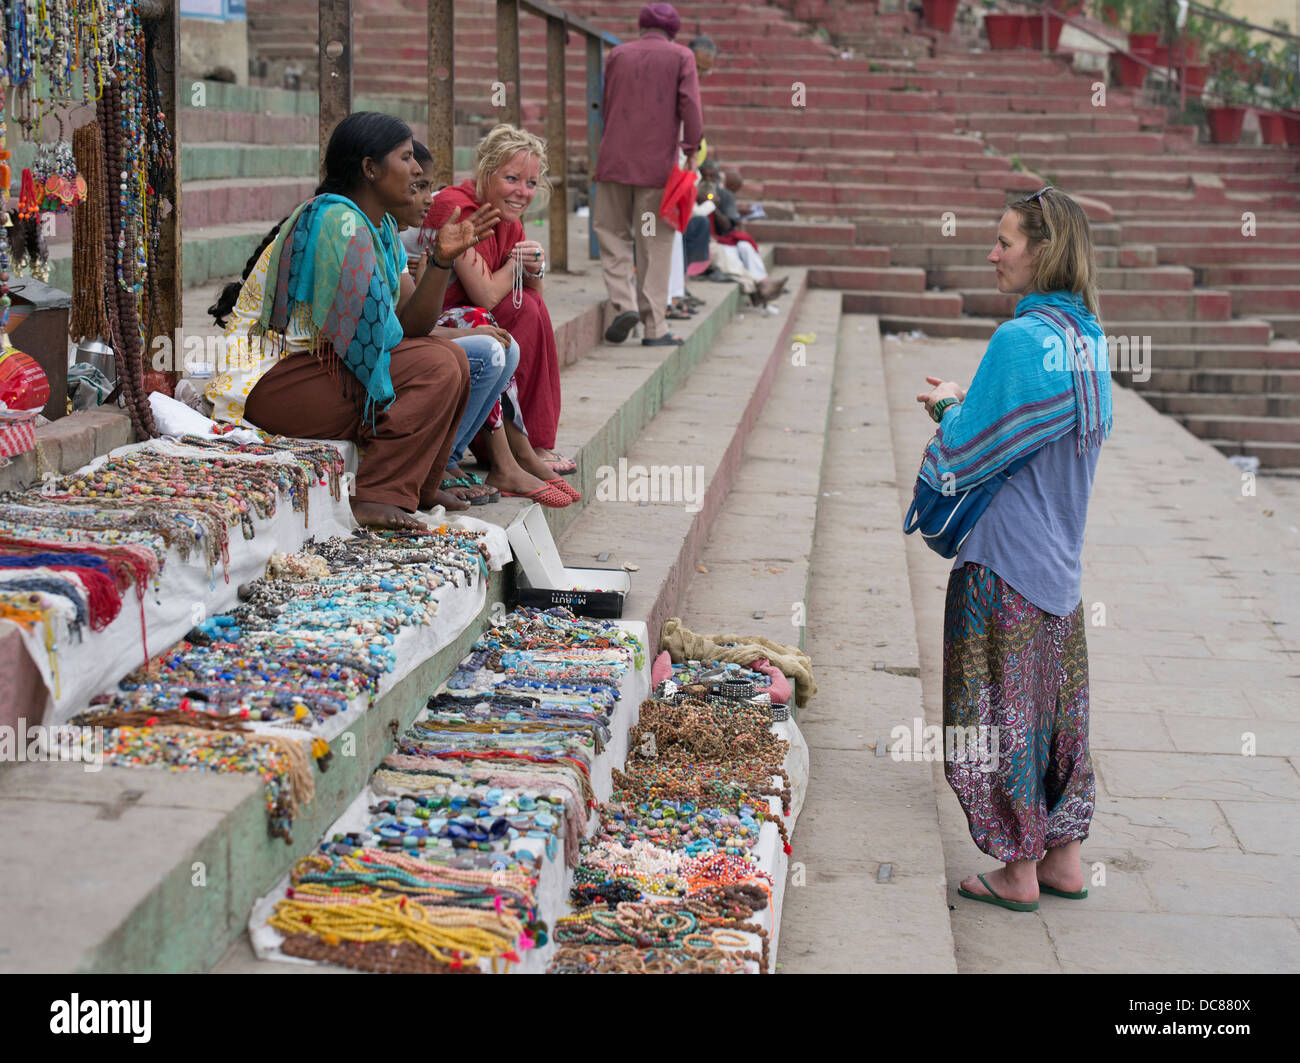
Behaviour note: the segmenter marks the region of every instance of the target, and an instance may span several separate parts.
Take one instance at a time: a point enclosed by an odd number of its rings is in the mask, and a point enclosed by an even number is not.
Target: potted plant
[[[1046,21],[1047,39],[1047,47],[1049,51],[1056,51],[1065,22],[1052,8],[1052,4],[1048,3],[1042,8],[1031,13],[1027,18],[1031,48],[1041,50],[1043,46],[1044,21]]]
[[[1130,52],[1150,61],[1158,42],[1162,8],[1157,6],[1156,0],[1129,0],[1125,7],[1128,13],[1129,47]]]
[[[990,50],[1007,50],[1028,46],[1027,15],[1016,13],[1000,12],[991,10],[996,0],[983,0],[989,9],[984,17],[984,25],[989,44]]]
[[[951,32],[954,24],[958,0],[922,0],[923,13],[925,24],[930,27],[944,33]]]
[[[1274,79],[1272,94],[1273,103],[1280,115],[1287,145],[1300,148],[1300,76],[1294,67],[1295,59],[1291,58],[1290,64],[1278,72]],[[1291,45],[1287,50],[1292,57],[1295,55],[1295,46]]]
[[[1251,87],[1241,76],[1235,65],[1221,56],[1213,64],[1216,70],[1211,94],[1213,102],[1206,105],[1205,113],[1212,143],[1219,144],[1236,144],[1240,139],[1244,120],[1252,95]]]

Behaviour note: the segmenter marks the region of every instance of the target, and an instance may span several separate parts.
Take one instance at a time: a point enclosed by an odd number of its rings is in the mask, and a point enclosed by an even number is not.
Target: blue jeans
[[[465,411],[457,431],[449,459],[450,464],[460,464],[468,445],[485,423],[493,407],[512,378],[519,364],[520,348],[513,339],[508,350],[497,340],[486,333],[457,337],[452,341],[459,345],[466,353],[470,369],[470,392]]]

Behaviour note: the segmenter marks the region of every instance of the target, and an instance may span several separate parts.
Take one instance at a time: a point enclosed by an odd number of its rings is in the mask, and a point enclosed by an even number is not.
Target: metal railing
[[[549,212],[550,269],[560,271],[568,270],[568,178],[567,95],[565,49],[571,30],[586,37],[586,103],[589,158],[594,161],[603,130],[601,106],[605,46],[617,46],[621,40],[541,0],[496,0],[497,74],[505,88],[504,103],[497,108],[500,120],[521,127],[522,85],[520,70],[520,9],[547,21],[546,135],[552,190]],[[454,178],[455,108],[454,0],[428,0],[428,145],[435,161],[437,182],[449,185]],[[352,37],[354,0],[319,0],[320,146],[321,158],[334,127],[352,110],[353,86]],[[589,243],[590,255],[597,258],[593,229]]]

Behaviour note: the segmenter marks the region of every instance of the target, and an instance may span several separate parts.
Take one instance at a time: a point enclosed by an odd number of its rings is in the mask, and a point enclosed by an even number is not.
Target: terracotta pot
[[[1128,50],[1132,53],[1147,58],[1155,51],[1159,37],[1159,33],[1130,33]]]
[[[1167,68],[1169,65],[1169,47],[1162,45],[1157,45],[1152,48],[1149,61],[1158,68]]]
[[[1239,106],[1206,107],[1206,117],[1212,142],[1216,144],[1234,144],[1239,142],[1247,108]]]
[[[1286,112],[1283,116],[1284,133],[1287,145],[1293,147],[1300,147],[1300,112]]]
[[[984,25],[991,50],[1009,50],[1021,46],[1021,37],[1027,37],[1026,16],[1021,14],[992,13],[985,16]]]
[[[1285,116],[1279,112],[1259,110],[1257,114],[1260,126],[1261,136],[1261,142],[1266,145],[1286,145]]]
[[[1185,69],[1187,95],[1199,97],[1204,90],[1208,76],[1209,69],[1207,65],[1202,64],[1198,65],[1188,65]]]
[[[1146,67],[1133,57],[1119,52],[1113,52],[1111,56],[1111,67],[1115,82],[1118,87],[1131,90],[1142,88],[1146,74]]]
[[[922,0],[924,20],[926,25],[941,32],[951,32],[954,24],[958,0]]]
[[[1026,18],[1030,39],[1030,47],[1036,50],[1041,50],[1043,43],[1043,15],[1034,13]],[[1056,51],[1065,22],[1058,16],[1049,13],[1047,17],[1048,25],[1048,32],[1047,45],[1049,51]]]

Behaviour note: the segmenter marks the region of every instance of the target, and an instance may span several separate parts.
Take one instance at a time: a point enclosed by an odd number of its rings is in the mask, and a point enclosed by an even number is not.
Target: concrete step
[[[1190,370],[1242,372],[1272,370],[1284,370],[1300,368],[1300,345],[1284,340],[1265,345],[1216,344],[1195,344],[1163,342],[1153,348],[1153,363],[1161,369],[1173,372]]]
[[[188,181],[182,188],[182,214],[184,231],[190,231],[212,225],[273,219],[263,230],[268,229],[273,222],[285,217],[301,203],[312,196],[317,183],[314,178],[288,177],[271,177],[258,180],[255,188],[242,178]]]
[[[1246,245],[1258,251],[1259,244],[1296,246],[1300,241],[1300,219],[1280,212],[1273,216],[1263,216],[1255,218],[1255,236],[1248,236],[1243,233],[1244,222],[1239,218],[1235,222],[1214,220],[1210,221],[1193,220],[1149,222],[1134,221],[1121,224],[1127,241],[1152,243],[1162,248],[1171,245],[1203,246],[1218,243],[1226,245]]]
[[[773,393],[780,400],[767,402],[756,420],[731,488],[698,559],[705,571],[688,572],[683,613],[698,631],[724,631],[743,624],[745,632],[804,648],[814,540],[820,500],[826,438],[838,353],[836,345],[841,322],[840,296],[831,292],[809,290],[797,314],[792,334],[814,335],[814,342],[803,345],[800,359],[782,358],[774,374]],[[765,508],[775,502],[783,517],[775,528],[766,517]],[[736,543],[756,543],[741,559],[736,556]],[[799,713],[800,721],[812,705]]]
[[[1168,349],[1160,349],[1158,353],[1159,368],[1152,368],[1148,379],[1144,381],[1132,380],[1134,390],[1173,394],[1194,393],[1198,396],[1209,398],[1222,395],[1260,397],[1300,395],[1300,351],[1293,352],[1295,369],[1252,368],[1212,369],[1164,368]]]
[[[870,290],[881,293],[891,292],[902,293],[924,293],[926,289],[926,276],[923,270],[906,267],[823,267],[812,267],[809,272],[809,282],[812,287],[855,291]]]
[[[1263,265],[1204,266],[1193,269],[1198,283],[1220,287],[1281,285],[1300,286],[1300,265],[1289,265],[1271,264]]]
[[[790,339],[806,289],[802,270],[791,273],[791,298],[781,300],[780,316],[744,312],[722,332],[714,333],[709,349],[690,374],[690,384],[665,397],[641,433],[624,433],[624,443],[603,451],[598,463],[611,471],[626,467],[696,469],[696,481],[708,485],[687,505],[681,499],[644,504],[611,498],[592,487],[583,491],[593,501],[558,541],[563,558],[590,558],[609,550],[613,562],[635,558],[640,567],[625,605],[625,616],[642,619],[657,633],[668,616],[674,615],[710,527],[720,510],[739,465],[748,435],[770,395],[777,367],[790,360]],[[592,392],[619,387],[621,352],[605,349],[590,370]]]
[[[985,255],[990,251],[996,238],[999,214],[984,210],[975,211],[968,210],[960,212],[951,211],[952,217],[945,219],[943,211],[935,211],[925,218],[898,216],[887,218],[874,217],[856,222],[856,236],[859,243],[877,245],[905,246],[909,244],[930,245],[936,240],[942,240],[954,247],[975,245],[985,248]],[[1092,225],[1094,244],[1100,246],[1118,243],[1120,234],[1118,226],[1102,223]]]
[[[246,180],[275,177],[290,177],[317,178],[319,173],[319,148],[317,144],[249,145],[231,142],[182,145],[181,158],[181,181],[241,178]]]
[[[990,276],[992,271],[986,259],[991,250],[993,239],[991,235],[987,244],[964,243],[960,245],[915,244],[903,243],[891,247],[891,264],[903,266],[918,266],[927,270],[966,269],[979,270],[965,275],[971,278]],[[1120,260],[1121,249],[1113,246],[1095,246],[1097,264],[1104,268],[1116,268]]]
[[[1293,340],[1300,340],[1300,314],[1282,314],[1270,312],[1260,314],[1272,327],[1276,336]]]
[[[1162,240],[1156,240],[1159,263],[1195,266],[1213,266],[1234,264],[1262,266],[1273,263],[1286,266],[1294,264],[1295,245],[1282,242],[1284,238],[1272,233],[1264,238],[1269,242],[1259,242],[1255,239],[1242,237],[1238,229],[1237,239],[1223,238],[1218,242],[1173,243]]]
[[[843,295],[843,305],[846,313],[861,314],[876,314],[883,318],[900,315],[953,320],[959,319],[963,311],[962,299],[958,293],[938,292],[899,292],[887,290],[878,291],[854,289],[845,289]]]
[[[1220,446],[1220,441],[1238,442],[1244,445],[1264,443],[1293,445],[1300,447],[1300,417],[1282,417],[1197,413],[1178,415],[1177,419],[1192,433],[1203,439],[1215,441],[1216,446]]]
[[[1194,273],[1185,267],[1167,266],[1129,269],[1125,268],[1103,267],[1099,270],[1098,281],[1104,296],[1116,291],[1190,291],[1193,287]],[[969,289],[993,282],[993,267],[986,263],[982,265],[947,265],[926,270],[927,283],[933,287]]]
[[[849,216],[862,213],[879,213],[882,205],[894,203],[912,206],[935,205],[937,213],[944,209],[979,208],[994,212],[1005,205],[1006,193],[1001,188],[943,187],[937,185],[861,184],[786,181],[770,179],[764,181],[765,196],[770,199],[791,200],[799,204],[802,210],[811,213],[830,210]]]
[[[1165,320],[1227,321],[1232,318],[1233,304],[1231,295],[1225,291],[1195,290],[1171,291],[1118,289],[1102,291],[1100,318],[1109,326],[1113,322],[1145,321],[1154,318]],[[1019,297],[985,289],[961,289],[965,311],[976,315],[1009,317]]]
[[[1283,321],[1289,312],[1300,311],[1300,288],[1292,285],[1269,284],[1265,285],[1235,285],[1225,286],[1231,293],[1234,312],[1266,317],[1273,321],[1276,314],[1282,316]]]
[[[1247,441],[1206,436],[1200,437],[1226,455],[1241,455],[1259,458],[1261,470],[1279,470],[1293,469],[1300,465],[1300,442]]]
[[[1259,394],[1169,392],[1143,389],[1142,396],[1157,409],[1180,418],[1201,417],[1289,419],[1298,431],[1293,439],[1300,442],[1300,394],[1263,395]]]
[[[886,247],[857,247],[800,245],[796,244],[778,244],[773,246],[776,265],[833,266],[865,268],[890,266],[890,249]]]

